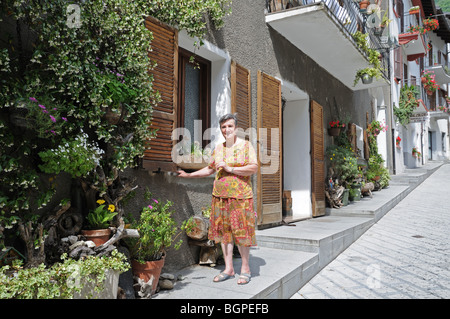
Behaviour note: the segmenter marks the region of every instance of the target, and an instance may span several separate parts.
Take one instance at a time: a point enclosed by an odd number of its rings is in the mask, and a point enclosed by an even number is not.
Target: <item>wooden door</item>
[[[156,136],[146,143],[146,149],[144,153],[143,165],[145,169],[154,170],[172,171],[176,170],[176,164],[173,163],[171,154],[174,143],[172,139],[172,133],[177,125],[177,116],[176,112],[177,108],[178,72],[178,35],[177,30],[167,25],[152,17],[147,17],[145,21],[145,25],[153,34],[153,40],[151,44],[152,49],[149,53],[149,58],[157,64],[155,68],[148,72],[153,75],[153,88],[160,93],[161,100],[153,110],[150,129],[156,129]]]
[[[282,219],[282,159],[281,161],[282,147],[281,139],[282,127],[281,82],[276,79],[258,70],[257,79],[257,119],[258,141],[258,158],[259,164],[257,188],[258,226],[281,223]]]
[[[312,164],[311,173],[312,171],[311,179],[312,191],[311,189],[312,197],[312,216],[315,217],[321,216],[325,214],[325,174],[324,151],[324,138],[323,115],[323,109],[321,105],[314,101],[311,101],[310,123],[311,133],[311,166]]]

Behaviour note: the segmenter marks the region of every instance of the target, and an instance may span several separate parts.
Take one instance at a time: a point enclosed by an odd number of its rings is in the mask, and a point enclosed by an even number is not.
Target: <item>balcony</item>
[[[402,30],[406,30],[399,35],[399,44],[403,46],[403,51],[405,52],[408,61],[413,61],[417,59],[426,55],[427,51],[427,42],[426,37],[421,26],[423,23],[421,15],[411,14],[404,14],[404,22]]]
[[[418,58],[425,56],[427,50],[427,46],[425,43],[424,36],[418,31],[410,32],[399,34],[399,44],[403,46],[404,51],[407,56],[408,61],[412,61]]]
[[[436,83],[439,84],[440,88],[448,92],[448,85],[450,82],[450,76],[445,69],[444,65],[439,64],[437,65],[425,67],[425,70],[434,72],[435,76]]]
[[[363,84],[360,80],[357,85],[353,86],[355,75],[357,71],[371,66],[365,53],[356,44],[352,35],[358,30],[369,34],[369,46],[373,49],[387,49],[386,45],[382,44],[379,37],[375,36],[371,29],[366,28],[366,17],[359,12],[359,7],[351,0],[343,0],[339,2],[335,0],[326,0],[322,1],[314,0],[282,0],[267,0],[267,8],[266,23],[279,33],[345,85],[352,90],[359,90],[389,85],[389,64],[388,51],[384,50],[382,59],[383,79],[379,80],[375,79],[371,84]]]

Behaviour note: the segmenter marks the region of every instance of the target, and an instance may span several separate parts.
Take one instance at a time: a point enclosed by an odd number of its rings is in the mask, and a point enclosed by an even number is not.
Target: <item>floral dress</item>
[[[255,231],[255,211],[253,201],[253,193],[251,183],[251,176],[242,176],[226,172],[226,171],[220,168],[216,175],[213,188],[209,231],[208,238],[217,242],[221,242],[225,244],[233,242],[240,246],[256,246]],[[231,147],[225,147],[225,143],[217,145],[213,152],[209,164],[210,168],[215,169],[215,164],[224,161],[229,167],[240,167],[252,164],[257,164],[256,154],[250,142],[244,141],[237,143]]]

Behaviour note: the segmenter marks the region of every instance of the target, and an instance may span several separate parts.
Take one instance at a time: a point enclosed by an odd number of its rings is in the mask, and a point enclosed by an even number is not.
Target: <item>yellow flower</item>
[[[115,208],[115,206],[113,205],[109,205],[108,208],[109,211],[114,212]]]
[[[99,199],[98,201],[97,199],[97,203],[100,205],[104,204],[105,202],[105,200],[103,200]]]

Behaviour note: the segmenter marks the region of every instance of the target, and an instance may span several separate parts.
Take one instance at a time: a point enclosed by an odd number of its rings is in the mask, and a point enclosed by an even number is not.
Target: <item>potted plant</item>
[[[435,79],[435,75],[433,71],[432,71],[427,70],[422,73],[421,78],[422,84],[428,95],[433,95],[436,90],[439,89],[439,85],[437,84]]]
[[[159,276],[163,267],[167,250],[173,245],[176,250],[181,246],[182,240],[177,238],[181,235],[182,231],[189,231],[191,226],[190,219],[182,223],[181,228],[178,227],[173,217],[172,202],[168,201],[164,203],[156,199],[152,199],[152,203],[142,209],[139,219],[132,222],[132,228],[139,230],[140,238],[127,238],[126,242],[129,247],[132,261],[131,263],[134,275],[142,279],[147,282],[153,277],[152,290],[152,295],[156,292]]]
[[[370,1],[367,0],[363,0],[359,2],[360,12],[362,13],[366,13],[367,9],[367,8],[370,4]]]
[[[437,19],[429,18],[428,18],[422,22],[426,31],[431,31],[435,30],[439,28],[439,23]]]
[[[338,120],[334,120],[329,122],[330,128],[328,128],[328,134],[331,136],[339,136],[340,133],[342,128],[345,128],[345,124],[343,123]]]
[[[413,147],[412,151],[412,155],[415,159],[416,158],[420,159],[421,157],[421,152],[418,151],[416,147]]]
[[[361,78],[363,84],[368,84],[372,83],[374,77],[375,78],[381,78],[381,72],[379,68],[370,67],[362,69],[361,69],[357,71],[354,82],[354,87]]]
[[[400,136],[397,136],[396,141],[396,146],[399,150],[401,148],[400,144],[401,140]]]
[[[88,229],[81,230],[82,235],[87,239],[92,241],[98,246],[106,242],[110,237],[111,233],[111,229],[109,229],[112,220],[117,214],[115,211],[115,206],[109,204],[107,208],[104,200],[100,199],[96,201],[99,205],[96,209],[90,212],[89,213],[86,218],[88,223]]]

